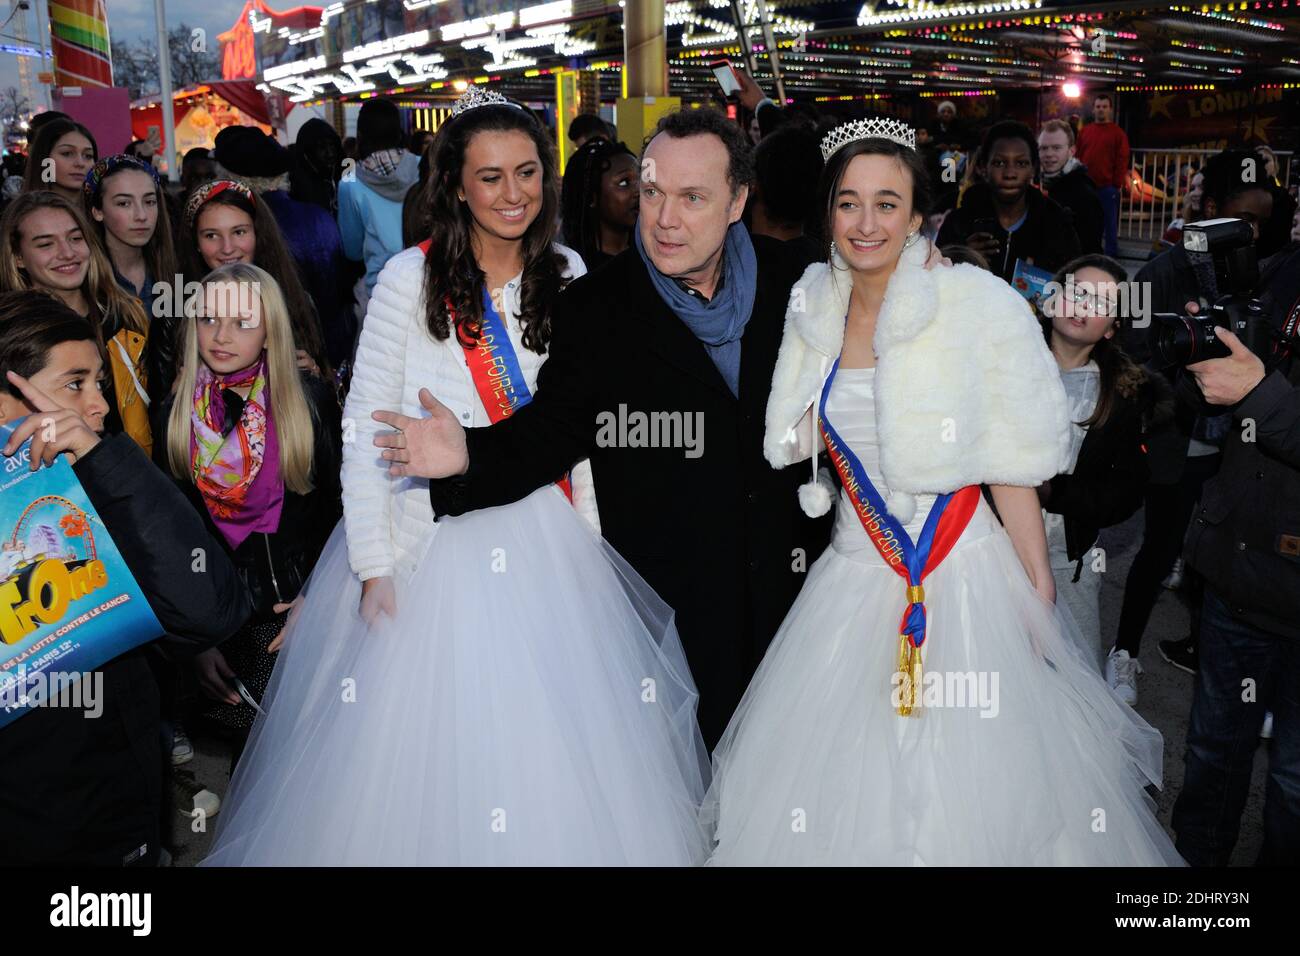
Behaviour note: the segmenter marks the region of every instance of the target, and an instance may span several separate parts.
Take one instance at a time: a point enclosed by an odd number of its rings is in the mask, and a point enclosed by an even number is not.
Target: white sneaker
[[[192,744],[181,724],[177,721],[174,725],[171,756],[171,761],[173,766],[183,765],[193,759],[194,751]]]
[[[1273,712],[1267,711],[1258,737],[1265,739],[1270,739],[1273,734]]]
[[[1112,648],[1107,657],[1105,667],[1105,676],[1108,684],[1127,705],[1135,707],[1138,697],[1136,684],[1138,674],[1143,672],[1139,661],[1131,657],[1127,651]]]

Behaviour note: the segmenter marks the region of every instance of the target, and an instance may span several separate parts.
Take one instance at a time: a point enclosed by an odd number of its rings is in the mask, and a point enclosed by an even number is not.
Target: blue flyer
[[[134,647],[157,638],[163,630],[67,460],[61,454],[54,466],[29,470],[30,440],[11,457],[0,457],[4,472],[0,475],[0,728],[66,689],[69,694],[92,688],[75,686],[99,666]],[[0,446],[7,440],[17,422],[0,425]]]
[[[1033,305],[1037,304],[1045,286],[1052,278],[1052,273],[1034,266],[1026,264],[1023,260],[1017,259],[1011,283],[1014,289]]]

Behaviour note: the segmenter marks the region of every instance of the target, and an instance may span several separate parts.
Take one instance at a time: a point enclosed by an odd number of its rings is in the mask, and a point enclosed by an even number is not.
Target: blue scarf
[[[660,272],[647,255],[638,229],[634,230],[635,244],[659,296],[702,343],[733,394],[738,396],[742,335],[751,316],[756,296],[757,259],[749,234],[742,223],[738,222],[730,227],[725,240],[723,270],[725,281],[707,304],[683,290],[673,278]]]

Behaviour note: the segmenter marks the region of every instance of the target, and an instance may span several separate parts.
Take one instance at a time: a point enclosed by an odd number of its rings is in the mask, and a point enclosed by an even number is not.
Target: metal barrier
[[[1120,199],[1119,236],[1123,239],[1157,242],[1175,217],[1181,216],[1182,203],[1194,170],[1202,167],[1219,150],[1132,149],[1131,154],[1129,188],[1122,193]],[[1278,178],[1284,186],[1289,186],[1296,164],[1292,153],[1277,151]]]

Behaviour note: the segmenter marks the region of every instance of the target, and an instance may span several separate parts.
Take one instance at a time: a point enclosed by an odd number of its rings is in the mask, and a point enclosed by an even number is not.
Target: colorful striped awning
[[[55,84],[60,86],[111,87],[113,83],[109,36],[105,0],[50,0],[48,5],[55,65]]]

